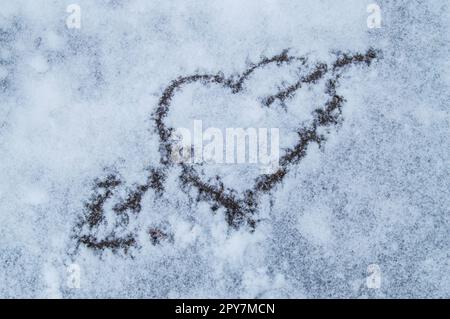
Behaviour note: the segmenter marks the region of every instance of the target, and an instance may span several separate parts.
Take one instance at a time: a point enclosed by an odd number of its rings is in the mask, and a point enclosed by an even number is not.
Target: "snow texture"
[[[357,0],[220,0],[180,0],[172,1],[116,0],[80,1],[81,21],[80,29],[66,27],[68,0],[1,1],[0,12],[0,297],[85,298],[107,297],[144,298],[450,298],[449,246],[450,230],[450,4],[441,0],[377,0],[381,10],[381,28],[368,28],[366,8],[373,1]],[[174,165],[167,162],[169,127],[192,127],[193,120],[202,120],[205,127],[279,128],[282,151],[296,150],[277,174],[262,176],[253,165]],[[370,264],[379,265],[381,286],[374,290],[368,283]],[[200,80],[187,77],[205,74]]]

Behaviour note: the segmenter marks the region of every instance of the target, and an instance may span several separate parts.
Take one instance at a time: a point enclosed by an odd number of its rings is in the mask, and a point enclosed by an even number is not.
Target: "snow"
[[[449,253],[450,199],[450,79],[449,62],[450,6],[443,1],[274,0],[222,1],[179,0],[175,1],[77,1],[81,9],[81,29],[66,28],[67,3],[53,0],[3,2],[0,17],[0,297],[88,298],[103,297],[212,297],[315,298],[319,297],[392,298],[450,297]],[[289,49],[289,56],[308,56],[311,69],[319,60],[331,65],[339,52],[366,52],[370,46],[381,51],[381,58],[371,65],[353,65],[345,69],[336,92],[346,98],[342,110],[342,123],[323,132],[327,139],[320,147],[312,142],[300,163],[293,165],[281,184],[259,198],[255,229],[229,227],[223,206],[214,211],[208,201],[198,201],[196,188],[184,189],[180,184],[180,167],[169,169],[161,198],[151,189],[142,196],[140,213],[128,213],[129,224],[115,228],[113,208],[137,186],[146,182],[149,167],[160,168],[159,138],[152,118],[164,89],[179,76],[222,73],[226,78],[242,73],[251,64]],[[324,81],[304,87],[286,103],[288,109],[260,108],[259,96],[272,94],[300,76],[295,63],[261,69],[248,79],[242,92],[235,94],[218,86],[192,84],[176,92],[166,123],[174,127],[192,128],[193,120],[203,120],[203,127],[246,127],[280,128],[280,144],[283,149],[295,144],[295,128],[312,119],[312,111],[325,103]],[[84,245],[76,247],[77,223],[92,195],[95,179],[116,171],[122,182],[105,206],[107,224],[92,232],[100,237],[112,229],[119,235],[134,234],[138,244],[128,251],[94,250]],[[247,165],[203,166],[204,180],[221,174],[225,185],[242,192],[250,188],[260,169]],[[368,29],[366,7],[374,1],[381,6],[382,24],[380,29]],[[381,269],[381,288],[372,290],[366,286],[367,266],[376,263]],[[68,287],[68,267],[74,263],[80,268],[80,288]],[[159,229],[164,234],[155,246],[149,238],[149,229]]]

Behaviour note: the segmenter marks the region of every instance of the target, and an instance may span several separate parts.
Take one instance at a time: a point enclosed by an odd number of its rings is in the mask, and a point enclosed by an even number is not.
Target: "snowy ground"
[[[58,298],[103,297],[238,297],[293,298],[346,297],[369,298],[450,297],[449,247],[450,219],[450,44],[450,5],[445,1],[377,1],[381,8],[381,28],[367,28],[367,0],[279,0],[163,1],[104,0],[75,2],[82,8],[80,29],[66,27],[68,1],[4,1],[0,5],[0,297],[54,297]],[[343,53],[364,53],[372,47],[379,54],[369,66],[364,63],[345,67],[336,89],[344,99],[338,125],[331,125],[321,146],[312,141],[304,155],[274,188],[258,197],[252,225],[246,220],[230,226],[225,206],[216,207],[193,187],[183,186],[180,167],[169,167],[160,180],[160,139],[153,120],[165,88],[177,77],[198,74],[220,74],[229,79],[241,74],[253,64],[288,50],[288,55],[308,57],[307,73],[320,61],[330,66]],[[325,78],[304,87],[286,101],[286,108],[259,108],[252,96],[264,96],[290,84],[303,74],[294,73],[295,63],[255,71],[238,94],[214,85],[196,84],[176,91],[166,120],[172,127],[192,125],[192,119],[201,119],[211,127],[279,127],[282,146],[295,145],[294,131],[299,122],[310,121],[314,110],[326,103]],[[237,198],[250,188],[258,172],[246,166],[212,168],[206,165],[202,174],[205,179],[220,172],[225,185],[236,190]],[[109,190],[94,184],[113,175],[120,183],[101,208],[102,221],[88,223],[85,219],[97,211],[94,202]],[[150,177],[154,180],[137,201],[126,201]],[[379,288],[370,285],[374,275]]]

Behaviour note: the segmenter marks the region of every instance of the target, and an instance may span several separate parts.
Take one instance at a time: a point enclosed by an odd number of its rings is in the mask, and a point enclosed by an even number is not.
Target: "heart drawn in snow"
[[[345,100],[336,91],[342,73],[348,65],[362,63],[369,65],[377,56],[377,51],[370,49],[364,54],[342,54],[330,65],[319,62],[311,65],[306,57],[289,56],[287,50],[271,58],[264,58],[259,63],[250,65],[244,72],[237,76],[227,78],[222,74],[199,74],[179,78],[173,81],[164,91],[154,115],[154,119],[160,140],[161,163],[166,166],[180,165],[182,169],[180,179],[185,189],[194,188],[198,191],[198,201],[202,200],[211,203],[213,211],[223,206],[226,213],[226,218],[229,225],[237,227],[245,223],[253,229],[257,221],[254,217],[258,204],[258,199],[261,194],[268,192],[281,182],[288,172],[291,165],[298,163],[306,154],[307,145],[314,142],[320,144],[325,141],[325,136],[318,130],[339,124],[341,117],[341,109]],[[243,93],[247,89],[245,85],[257,71],[274,65],[278,68],[284,65],[291,65],[299,62],[299,71],[306,70],[295,82],[278,89],[276,93],[259,96],[259,108],[278,108],[277,112],[286,112],[287,108],[286,103],[294,98],[301,88],[324,82],[323,93],[327,99],[322,106],[314,109],[312,113],[312,117],[307,124],[296,128],[297,138],[293,146],[289,147],[281,154],[278,169],[269,174],[262,174],[254,178],[252,185],[240,194],[234,189],[224,184],[222,176],[205,176],[204,172],[200,171],[201,166],[184,162],[174,163],[172,157],[175,145],[173,135],[175,128],[166,124],[176,94],[197,82],[206,87],[217,86],[235,95]],[[294,105],[288,107],[299,107]]]
[[[136,215],[141,212],[142,200],[145,194],[152,188],[160,197],[164,195],[165,181],[170,171],[175,168],[179,169],[179,178],[182,190],[188,194],[196,189],[197,201],[209,202],[213,211],[223,208],[228,225],[235,228],[245,225],[252,230],[258,224],[257,213],[261,195],[269,192],[284,179],[293,165],[298,164],[305,156],[309,144],[316,143],[320,146],[326,139],[326,129],[337,126],[342,120],[341,114],[345,99],[336,92],[342,75],[351,65],[361,64],[369,66],[378,55],[376,50],[370,49],[363,53],[349,54],[351,53],[338,54],[332,63],[317,62],[311,63],[306,56],[290,56],[287,50],[270,58],[264,58],[258,63],[249,65],[241,74],[227,77],[221,73],[213,74],[198,74],[176,78],[164,90],[153,115],[156,132],[159,136],[160,166],[150,168],[144,184],[135,185],[132,189],[127,189],[127,194],[111,205],[109,202],[116,196],[117,188],[125,184],[115,172],[103,178],[96,179],[92,196],[85,205],[85,211],[74,229],[77,250],[80,245],[96,250],[110,249],[127,251],[130,247],[138,246],[136,233],[128,229],[129,213]],[[206,172],[209,165],[200,165],[183,162],[174,162],[172,156],[177,145],[174,139],[175,127],[171,112],[177,97],[190,87],[195,87],[194,91],[201,89],[218,90],[226,95],[225,104],[235,97],[241,97],[249,94],[253,97],[249,106],[251,113],[263,113],[269,117],[277,117],[281,127],[287,122],[295,136],[281,152],[277,169],[269,174],[255,174],[249,184],[239,191],[224,181],[228,176]],[[153,245],[164,239],[170,240],[171,235],[163,229],[152,227],[147,232]],[[313,100],[319,105],[305,105],[296,100],[303,93],[316,90]],[[282,84],[268,89],[263,86],[267,79],[271,80],[277,70],[281,72],[283,80]],[[248,84],[263,70],[270,73],[265,77],[259,78],[252,90]],[[188,122],[186,115],[190,110],[182,108],[182,112],[175,114],[183,124]],[[234,114],[236,119],[242,118],[239,108],[245,113],[245,105],[237,104]],[[288,67],[291,73],[286,81],[286,72],[282,67]],[[221,114],[212,112],[212,118],[220,118]],[[301,118],[305,112],[310,117],[306,120]],[[208,94],[206,103],[214,103]],[[106,206],[110,207],[111,212],[106,212]],[[309,112],[305,108],[310,107]]]

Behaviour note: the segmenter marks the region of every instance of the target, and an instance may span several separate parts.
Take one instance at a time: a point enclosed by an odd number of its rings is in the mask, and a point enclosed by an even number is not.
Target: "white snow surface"
[[[0,20],[0,297],[84,298],[109,297],[138,298],[322,298],[450,298],[449,248],[450,220],[450,4],[446,1],[378,0],[383,21],[380,29],[368,29],[366,6],[374,1],[356,0],[220,0],[181,0],[169,1],[119,0],[77,1],[81,8],[81,29],[66,28],[68,1],[46,0],[1,1]],[[148,165],[159,165],[159,142],[152,118],[164,88],[177,77],[200,73],[230,76],[243,72],[251,64],[289,49],[290,55],[307,55],[311,61],[332,62],[337,52],[365,52],[370,46],[381,51],[383,57],[370,66],[353,66],[344,72],[337,92],[345,98],[341,126],[330,131],[322,148],[311,144],[304,159],[290,170],[283,182],[262,198],[257,214],[259,221],[253,233],[244,227],[235,230],[227,225],[222,207],[213,213],[210,203],[195,200],[195,195],[182,191],[176,168],[169,173],[163,198],[149,191],[142,200],[143,209],[122,232],[135,229],[140,243],[127,253],[113,250],[94,251],[84,246],[74,253],[74,227],[92,193],[93,179],[105,175],[105,169],[117,170],[125,182],[121,191],[145,180]],[[285,112],[259,108],[252,95],[269,92],[296,76],[288,68],[273,70],[269,68],[249,80],[247,90],[236,96],[221,89],[193,85],[177,94],[167,122],[174,126],[191,127],[193,119],[203,119],[205,127],[279,127],[281,145],[292,145],[291,127],[310,118],[311,112],[325,100],[318,89],[306,88],[288,103],[302,106]],[[226,184],[242,192],[250,187],[256,172],[244,165],[222,170]],[[157,225],[169,230],[173,237],[154,246],[148,239],[147,228]],[[367,266],[376,263],[381,269],[381,288],[372,290],[366,286]],[[79,264],[80,288],[69,287],[68,265]],[[214,175],[217,170],[206,167],[206,174]]]

